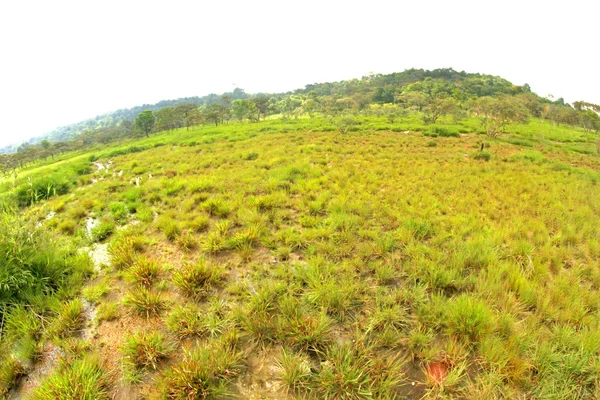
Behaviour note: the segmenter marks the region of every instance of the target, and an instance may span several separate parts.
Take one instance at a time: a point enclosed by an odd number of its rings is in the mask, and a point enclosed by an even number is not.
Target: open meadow
[[[488,138],[474,117],[454,123],[449,116],[429,125],[410,115],[389,122],[385,117],[360,117],[344,134],[327,118],[270,119],[173,130],[49,158],[3,179],[0,186],[5,205],[0,230],[4,270],[0,272],[0,299],[18,299],[1,302],[0,393],[8,398],[55,399],[207,399],[229,397],[244,399],[411,399],[415,398],[516,399],[600,399],[600,167],[595,134],[535,118],[512,126],[498,138]]]

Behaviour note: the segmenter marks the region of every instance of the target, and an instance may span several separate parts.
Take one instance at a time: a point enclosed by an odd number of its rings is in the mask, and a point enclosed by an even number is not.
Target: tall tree
[[[135,127],[140,131],[146,135],[146,137],[149,137],[149,133],[153,130],[156,122],[156,118],[154,114],[151,110],[147,110],[141,112],[136,118],[135,123]]]

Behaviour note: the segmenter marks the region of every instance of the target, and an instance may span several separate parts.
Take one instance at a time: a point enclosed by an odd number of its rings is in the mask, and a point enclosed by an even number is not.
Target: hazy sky
[[[512,0],[496,1],[341,1],[313,0],[294,1],[132,1],[128,0],[30,1],[2,0],[0,6],[0,145],[16,142],[102,113],[166,99],[229,91],[238,86],[249,92],[274,92],[291,90],[309,83],[358,78],[370,72],[391,73],[414,67],[429,69],[446,67],[501,76],[517,84],[527,83],[540,95],[552,94],[570,101],[582,99],[600,104],[600,55],[597,48],[597,1]]]

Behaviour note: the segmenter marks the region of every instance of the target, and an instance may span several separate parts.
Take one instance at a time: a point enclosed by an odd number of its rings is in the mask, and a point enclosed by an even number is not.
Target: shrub
[[[258,157],[259,156],[258,153],[254,152],[250,152],[244,156],[244,160],[248,161],[252,160],[256,160]]]
[[[489,161],[491,158],[491,153],[490,153],[486,151],[479,151],[474,157],[474,159],[478,160]]]
[[[330,121],[335,127],[339,133],[346,134],[351,131],[355,130],[360,123],[357,119],[351,116],[344,116],[342,117],[334,118]]]
[[[425,136],[436,137],[460,137],[460,135],[456,129],[454,128],[439,126],[430,126],[424,133]]]

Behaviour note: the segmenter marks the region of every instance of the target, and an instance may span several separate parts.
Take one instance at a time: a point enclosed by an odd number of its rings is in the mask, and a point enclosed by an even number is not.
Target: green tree
[[[439,117],[455,113],[458,109],[458,104],[456,100],[452,97],[440,96],[429,96],[426,102],[426,105],[423,109],[424,115],[424,119],[426,123],[436,123]]]
[[[256,120],[259,121],[261,116],[265,117],[269,106],[270,100],[269,98],[265,97],[257,97],[250,100],[254,105],[256,109]]]
[[[231,108],[232,116],[240,121],[244,119],[249,117],[249,102],[248,100],[244,100],[238,99],[240,100],[233,100],[231,104]]]
[[[177,128],[177,116],[174,109],[171,107],[166,107],[159,110],[155,112],[156,123],[156,127],[157,131],[163,131],[175,129]]]
[[[146,135],[146,137],[149,137],[149,133],[153,130],[156,122],[156,118],[154,114],[151,110],[147,110],[142,112],[135,118],[135,127],[140,131]]]
[[[504,133],[507,126],[517,123],[526,123],[528,119],[529,114],[527,109],[517,97],[503,96],[497,98],[486,96],[480,98],[473,102],[472,108],[475,113],[480,119],[486,130],[487,135],[494,138],[499,136]]]

